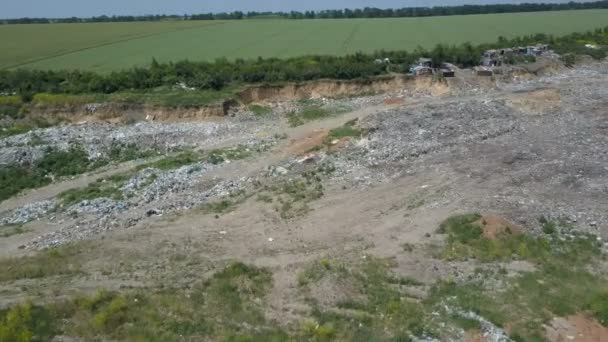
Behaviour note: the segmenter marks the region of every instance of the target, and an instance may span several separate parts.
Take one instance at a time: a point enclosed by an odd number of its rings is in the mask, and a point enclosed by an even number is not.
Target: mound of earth
[[[601,325],[598,321],[583,314],[579,313],[565,318],[561,317],[554,318],[546,328],[546,336],[549,341],[554,342],[578,341],[583,342],[597,342],[608,341],[608,328]]]
[[[503,234],[515,235],[521,233],[521,228],[514,224],[501,217],[494,215],[485,215],[477,222],[483,229],[483,234],[485,238],[490,239],[495,239],[499,236]]]

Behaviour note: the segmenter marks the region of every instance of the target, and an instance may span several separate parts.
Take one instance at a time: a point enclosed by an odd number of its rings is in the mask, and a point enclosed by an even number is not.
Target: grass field
[[[582,10],[572,11],[479,15],[418,18],[308,20],[268,20],[168,22],[144,23],[59,24],[47,25],[12,25],[0,26],[0,40],[3,44],[3,52],[0,56],[0,69],[20,67],[46,69],[67,69],[77,68],[103,72],[122,69],[136,65],[148,65],[153,57],[160,61],[193,60],[211,60],[222,57],[233,58],[286,57],[310,54],[345,54],[359,51],[370,52],[381,49],[398,50],[414,50],[417,46],[431,47],[438,43],[458,44],[468,41],[473,43],[492,42],[499,36],[511,37],[535,33],[549,33],[558,35],[602,27],[608,25],[608,10]]]

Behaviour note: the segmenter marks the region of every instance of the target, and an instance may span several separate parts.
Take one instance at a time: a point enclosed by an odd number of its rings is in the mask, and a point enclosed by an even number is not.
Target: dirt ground
[[[434,87],[420,81],[414,93],[390,93],[371,103],[355,102],[349,112],[290,128],[283,116],[282,104],[269,103],[277,112],[268,118],[225,117],[220,124],[244,127],[229,137],[229,142],[203,145],[198,147],[237,145],[255,135],[285,135],[266,151],[221,165],[190,178],[182,188],[166,191],[148,202],[133,203],[124,211],[101,214],[84,213],[76,216],[58,211],[23,225],[25,233],[0,238],[0,257],[35,255],[40,248],[81,240],[89,251],[80,261],[87,273],[69,278],[23,279],[0,284],[0,304],[8,305],[30,298],[62,297],[103,287],[109,289],[183,287],[235,260],[271,269],[274,277],[267,316],[285,326],[298,319],[307,308],[300,301],[296,274],[309,263],[321,259],[359,260],[368,255],[395,259],[395,273],[430,285],[443,278],[461,279],[474,273],[475,262],[446,263],[417,252],[417,246],[440,244],[444,238],[436,234],[439,224],[456,213],[477,212],[483,213],[488,239],[504,232],[539,232],[538,216],[564,218],[578,230],[608,237],[608,64],[600,63],[563,70],[558,74],[482,88],[452,89],[446,84]],[[254,195],[244,198],[231,211],[214,214],[199,209],[188,201],[220,183],[232,182],[231,188],[248,192],[299,176],[303,170],[317,167],[325,162],[331,163],[336,171],[323,178],[323,196],[308,203],[305,214],[284,219],[276,201],[268,204]],[[0,204],[0,211],[7,215],[29,203],[52,199],[67,189],[80,188],[96,180],[135,167],[133,161],[90,175],[79,176],[19,195]],[[605,341],[608,337],[604,327],[580,315],[554,319],[546,330],[550,341]],[[364,132],[361,138],[348,138],[341,148],[328,153],[314,149],[323,143],[329,131],[356,119]],[[330,302],[347,291],[319,284]],[[91,233],[80,233],[81,228],[101,222],[113,222]],[[467,341],[490,341],[489,337],[475,331],[467,333]],[[209,202],[225,198],[228,190],[210,195]],[[162,215],[143,215],[152,208],[162,210]],[[404,245],[413,246],[415,252],[404,252]],[[505,266],[514,270],[524,266],[514,264]],[[125,224],[136,217],[133,225]]]

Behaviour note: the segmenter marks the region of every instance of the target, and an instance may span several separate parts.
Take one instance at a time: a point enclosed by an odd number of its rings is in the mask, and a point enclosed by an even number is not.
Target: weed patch
[[[468,214],[449,218],[441,224],[439,232],[447,235],[447,243],[441,255],[445,260],[463,260],[471,258],[484,262],[512,260],[528,260],[542,264],[558,258],[563,262],[572,263],[579,263],[587,261],[599,254],[599,245],[593,236],[572,233],[567,237],[561,238],[556,236],[542,237],[536,237],[525,234],[518,234],[502,233],[495,239],[489,239],[483,236],[483,222],[479,222],[482,216],[478,214]],[[551,230],[553,233],[556,227],[552,226]]]
[[[49,310],[45,307],[35,306],[32,303],[28,302],[0,312],[0,341],[28,342],[29,341],[50,341],[55,335],[57,331],[57,320]]]
[[[148,168],[154,168],[162,170],[171,170],[179,168],[183,166],[189,165],[205,161],[215,165],[221,164],[225,162],[243,159],[249,157],[252,153],[249,149],[244,146],[240,146],[232,148],[226,148],[213,150],[207,153],[201,153],[193,151],[184,151],[172,156],[167,157],[157,161],[140,165],[137,170]]]
[[[78,175],[91,170],[94,163],[89,157],[86,151],[80,145],[75,145],[65,151],[53,148],[48,148],[45,152],[44,157],[37,163],[36,168],[39,171],[44,173],[44,175],[52,175],[57,177]]]
[[[14,118],[13,111],[18,112],[23,104],[21,97],[15,95],[13,96],[0,96],[0,116],[6,116]]]
[[[484,288],[482,283],[465,283],[443,282],[434,287],[427,301],[428,305],[443,306],[447,305],[462,311],[476,313],[491,321],[498,326],[509,325],[513,337],[520,340],[530,340],[543,339],[544,331],[543,324],[555,317],[565,317],[582,312],[589,312],[600,322],[606,326],[608,310],[608,300],[606,282],[601,275],[589,273],[587,266],[594,264],[601,256],[601,247],[594,236],[569,231],[565,236],[560,232],[568,228],[566,223],[543,218],[539,220],[545,236],[535,237],[524,234],[503,234],[492,240],[485,238],[479,222],[481,216],[474,214],[451,217],[441,225],[440,231],[448,235],[446,248],[443,253],[443,257],[449,260],[459,260],[465,258],[475,258],[481,261],[529,260],[537,266],[537,271],[524,273],[517,277],[507,278],[505,272],[498,272],[496,278],[504,284],[504,289],[497,293]]]
[[[408,299],[397,279],[390,271],[391,264],[381,259],[371,259],[356,268],[348,269],[344,266],[334,267],[328,263],[319,262],[308,269],[298,277],[300,286],[306,287],[328,275],[335,274],[334,278],[349,284],[358,294],[356,299],[349,299],[336,304],[340,310],[318,306],[316,299],[309,296],[308,300],[313,307],[312,315],[314,320],[304,323],[300,333],[302,338],[316,340],[370,340],[400,339],[409,340],[411,336],[424,336],[433,335],[434,328],[430,324],[430,320],[425,319],[426,314],[422,305]]]
[[[356,126],[356,120],[348,122],[341,127],[330,130],[325,140],[326,143],[330,143],[334,140],[338,140],[346,137],[350,137],[359,138],[363,133],[362,129]]]
[[[22,225],[10,225],[8,226],[0,226],[0,237],[4,238],[16,235],[24,234],[26,231],[23,227]]]
[[[268,116],[273,113],[272,112],[272,108],[265,106],[255,104],[248,106],[249,111],[253,113],[255,116],[260,117],[264,117]]]
[[[311,121],[318,120],[325,118],[344,112],[344,109],[328,109],[320,105],[314,103],[314,102],[305,101],[300,104],[299,110],[288,113],[287,116],[288,122],[291,127],[299,126]]]
[[[21,113],[20,111],[16,113],[12,109],[7,112],[7,108],[2,109],[0,105],[0,110],[4,110],[7,115],[13,115],[15,120],[7,124],[0,125],[0,138],[16,135],[23,134],[35,129],[42,128],[46,128],[52,126],[52,123],[46,121],[42,119],[37,118],[25,119],[21,119]]]
[[[33,170],[19,165],[14,164],[0,168],[0,201],[5,200],[22,191],[22,190],[36,188],[46,185],[51,183],[51,179],[37,170]]]
[[[73,176],[81,174],[98,168],[108,164],[110,160],[104,159],[90,159],[87,153],[82,146],[74,145],[65,151],[54,148],[47,148],[43,157],[33,165],[28,166],[15,164],[0,168],[0,201],[7,199],[23,190],[28,189],[36,188],[50,184],[54,178],[58,177]],[[111,155],[114,160],[123,161],[150,155],[151,151],[140,152],[136,152],[134,146],[129,146],[125,148],[115,146]],[[101,184],[95,184],[86,191],[98,192],[102,187]]]
[[[274,208],[283,219],[292,219],[304,215],[310,211],[309,204],[314,201],[321,198],[324,194],[324,189],[322,183],[322,176],[330,174],[336,170],[332,163],[325,163],[318,166],[316,169],[304,172],[301,176],[295,178],[282,180],[275,184],[264,186],[259,192],[256,200],[267,203],[274,203]]]
[[[107,157],[110,161],[115,162],[123,162],[140,159],[149,158],[160,155],[159,151],[152,149],[143,150],[135,144],[131,143],[132,144],[120,143],[114,142],[108,149],[107,153]]]
[[[318,263],[314,263],[303,271],[299,273],[297,278],[299,286],[304,286],[309,285],[318,281],[323,278],[327,271],[332,271],[335,267],[330,264],[329,260],[325,259],[321,259]]]
[[[602,325],[608,327],[608,289],[601,291],[595,291],[595,293],[587,298],[587,302],[585,305],[584,309],[588,310]]]
[[[68,206],[79,203],[85,200],[91,200],[99,198],[110,198],[118,201],[125,199],[121,190],[120,190],[125,183],[131,178],[131,174],[122,174],[98,180],[84,188],[78,189],[72,189],[62,193],[59,196],[64,206]]]
[[[202,156],[198,153],[193,151],[185,151],[176,155],[167,157],[157,161],[143,164],[138,166],[137,169],[140,170],[147,168],[153,168],[166,171],[167,170],[171,170],[179,168],[183,166],[192,164],[200,162],[202,160]]]
[[[81,338],[85,340],[160,341],[213,339],[247,341],[286,340],[287,334],[267,323],[262,312],[262,301],[271,286],[272,278],[269,271],[239,263],[235,263],[218,272],[209,279],[198,284],[190,291],[170,290],[157,292],[143,291],[134,291],[121,293],[102,290],[91,296],[83,296],[42,306],[36,306],[29,304],[20,305],[0,313],[0,341],[21,341],[15,337],[23,336],[27,342],[35,337],[45,340],[52,340],[53,336],[62,334]]]
[[[428,297],[425,301],[425,305],[431,307],[448,305],[452,308],[462,311],[475,313],[487,319],[498,326],[502,326],[506,323],[506,318],[502,312],[502,308],[499,302],[485,294],[483,286],[478,283],[474,283],[458,284],[452,281],[442,281],[432,287],[431,291]],[[451,313],[447,316],[453,318],[454,314]]]
[[[288,180],[267,189],[276,196],[276,204],[275,209],[283,219],[291,219],[306,214],[310,209],[308,205],[311,202],[323,196],[323,186],[318,178],[308,178]]]
[[[234,161],[244,159],[248,157],[252,154],[250,150],[244,146],[237,146],[239,147],[231,148],[219,149],[213,150],[208,154],[207,159],[208,162],[215,165],[223,163],[229,161]]]
[[[22,279],[42,278],[59,275],[71,275],[80,273],[80,266],[79,256],[84,248],[82,244],[75,244],[49,249],[32,256],[0,260],[0,267],[3,271],[0,274],[0,281],[8,281]]]

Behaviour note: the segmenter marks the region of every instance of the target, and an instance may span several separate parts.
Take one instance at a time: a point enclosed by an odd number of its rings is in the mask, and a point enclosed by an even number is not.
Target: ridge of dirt
[[[565,342],[569,341],[582,342],[595,342],[608,341],[608,328],[602,325],[596,320],[581,313],[566,317],[558,317],[554,318],[546,326],[546,336],[550,342]]]

